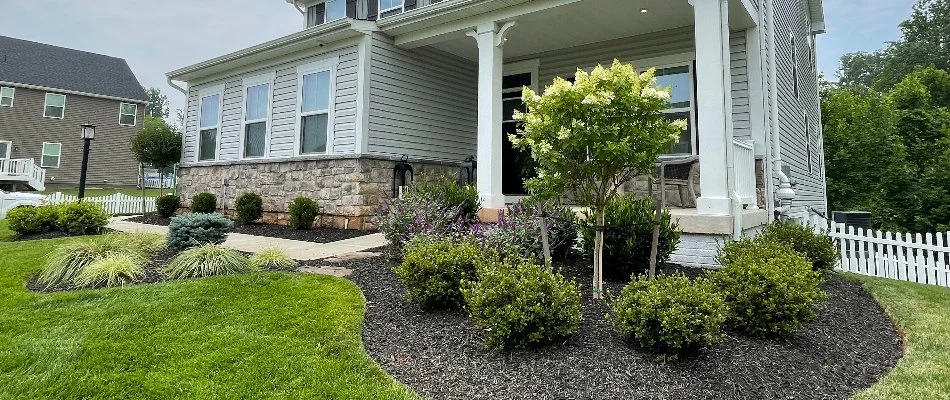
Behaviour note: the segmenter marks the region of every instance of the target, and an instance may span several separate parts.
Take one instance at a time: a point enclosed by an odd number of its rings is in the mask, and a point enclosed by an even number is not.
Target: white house
[[[393,167],[405,155],[415,169],[457,174],[459,161],[474,156],[477,160],[477,185],[487,216],[525,193],[521,184],[523,155],[512,149],[505,134],[517,129],[511,113],[521,107],[520,94],[522,85],[542,89],[556,77],[571,77],[575,71],[618,59],[641,68],[657,67],[660,84],[673,86],[671,117],[688,119],[691,126],[665,159],[698,155],[698,199],[674,210],[685,233],[674,261],[691,265],[710,265],[717,242],[748,233],[781,214],[796,219],[826,212],[824,174],[814,38],[824,30],[822,0],[286,0],[301,12],[302,29],[297,33],[167,73],[170,84],[185,82],[188,101],[180,189],[186,200],[199,191],[215,192],[227,208],[242,191],[252,190],[262,195],[270,218],[278,218],[295,196],[308,196],[321,203],[324,224],[370,227],[377,204],[392,195]]]

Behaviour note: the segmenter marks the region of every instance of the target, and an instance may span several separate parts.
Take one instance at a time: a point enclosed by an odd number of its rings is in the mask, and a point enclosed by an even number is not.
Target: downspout
[[[742,217],[742,203],[736,191],[734,154],[735,150],[734,137],[733,107],[731,99],[732,94],[731,87],[731,70],[724,70],[722,80],[723,88],[729,82],[729,92],[723,90],[723,100],[725,114],[724,118],[725,130],[729,139],[726,144],[726,178],[727,192],[730,197],[732,220],[733,224],[732,233],[733,240],[741,240],[743,224]],[[728,16],[729,12],[729,0],[721,0],[720,5],[722,18],[721,19],[720,35],[723,46],[721,50],[721,65],[728,65],[731,61],[731,40]]]
[[[175,89],[183,94],[187,97],[188,95],[188,91],[174,83],[171,77],[167,77],[167,84],[171,87]]]
[[[775,214],[778,219],[790,211],[790,206],[786,205],[797,195],[792,188],[790,179],[782,170],[783,162],[781,156],[781,145],[780,141],[777,73],[777,68],[775,30],[774,0],[769,0],[767,17],[769,25],[768,34],[768,47],[770,67],[769,75],[770,83],[771,118],[772,166],[773,176],[779,180],[779,187],[774,196],[782,204],[775,207]]]

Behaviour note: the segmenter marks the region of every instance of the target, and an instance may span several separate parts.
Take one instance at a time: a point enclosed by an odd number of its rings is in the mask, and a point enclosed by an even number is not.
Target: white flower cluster
[[[675,127],[682,131],[683,131],[687,130],[688,126],[688,121],[684,119],[678,119],[680,120],[676,120],[671,123],[671,126]]]
[[[582,100],[582,104],[589,105],[609,105],[613,101],[615,97],[613,93],[605,91],[599,91],[601,92],[591,93],[585,96],[586,97]]]
[[[641,93],[641,97],[652,98],[666,101],[670,99],[670,91],[662,89],[658,89],[652,86],[647,86],[642,89]]]

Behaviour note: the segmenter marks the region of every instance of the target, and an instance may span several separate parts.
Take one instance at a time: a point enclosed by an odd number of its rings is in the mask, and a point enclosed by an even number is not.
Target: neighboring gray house
[[[138,178],[137,164],[130,149],[130,138],[141,130],[147,96],[124,59],[7,37],[0,36],[0,187],[8,189],[31,189],[42,190],[48,185],[73,188],[78,187],[82,156],[81,124],[90,123],[97,126],[96,137],[92,143],[86,184],[93,187],[135,186]]]
[[[218,193],[227,208],[242,191],[258,191],[272,217],[278,219],[294,196],[309,196],[321,203],[325,224],[371,227],[371,216],[380,202],[392,195],[393,165],[405,154],[416,169],[456,174],[458,162],[473,155],[478,160],[477,185],[487,217],[525,193],[520,183],[523,155],[511,149],[505,134],[518,128],[511,115],[519,106],[522,85],[542,89],[556,77],[571,77],[575,71],[619,59],[641,68],[657,67],[660,84],[674,86],[670,115],[689,119],[691,127],[669,156],[699,156],[698,200],[680,202],[694,207],[673,210],[685,234],[675,261],[692,265],[710,265],[717,242],[753,231],[779,214],[805,220],[826,209],[814,37],[824,31],[821,0],[491,0],[286,0],[301,12],[302,31],[168,73],[169,81],[185,82],[188,101],[180,190],[186,201],[200,190]]]

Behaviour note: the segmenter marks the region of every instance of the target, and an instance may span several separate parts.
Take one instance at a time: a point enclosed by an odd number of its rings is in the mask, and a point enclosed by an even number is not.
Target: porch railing
[[[749,209],[757,208],[757,203],[754,147],[752,143],[734,139],[733,142],[734,150],[733,155],[734,159],[735,183],[736,190],[739,198]]]
[[[0,159],[0,179],[7,180],[14,180],[26,183],[37,190],[45,190],[45,177],[46,171],[35,164],[34,159]]]

